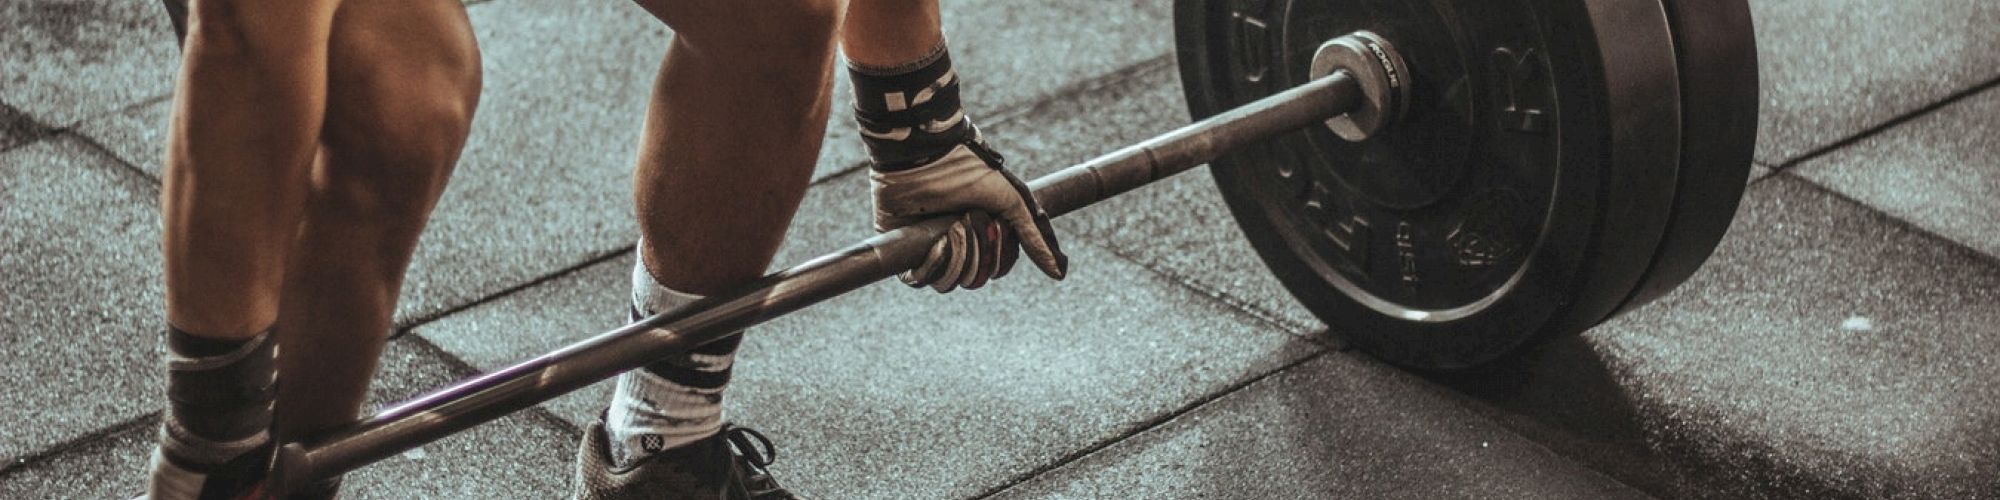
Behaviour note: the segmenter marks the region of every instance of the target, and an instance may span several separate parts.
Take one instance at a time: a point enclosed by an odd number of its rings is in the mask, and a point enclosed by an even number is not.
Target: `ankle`
[[[271,455],[270,428],[276,384],[275,341],[268,329],[245,340],[233,340],[204,337],[170,326],[167,336],[167,389],[169,405],[163,414],[159,442],[149,466],[149,498],[161,499],[206,497],[252,491],[263,477]]]
[[[741,340],[740,334],[695,349],[687,353],[668,357],[620,376],[606,415],[605,427],[614,464],[627,465],[647,456],[702,440],[720,432],[722,421],[722,398],[729,379],[735,351]],[[633,293],[630,307],[633,320],[674,309],[698,300],[701,296],[677,291],[660,284],[642,262],[636,264],[633,274]]]
[[[628,465],[649,456],[697,442],[719,433],[723,424],[722,386],[707,388],[688,387],[643,370],[635,370],[619,376],[613,399],[606,412],[605,427],[613,462],[621,466]]]
[[[244,340],[206,338],[170,326],[167,338],[167,387],[169,406],[163,416],[163,450],[171,457],[198,465],[219,465],[268,443],[276,385],[276,343],[269,330]]]

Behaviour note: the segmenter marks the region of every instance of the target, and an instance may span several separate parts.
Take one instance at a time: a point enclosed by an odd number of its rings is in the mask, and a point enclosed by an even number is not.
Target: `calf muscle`
[[[290,2],[237,2],[206,0],[195,3],[170,129],[162,198],[168,321],[194,334],[224,338],[249,338],[274,322],[285,252],[302,206],[306,172],[310,165],[324,108],[326,37],[335,3],[329,0]]]
[[[280,385],[275,429],[280,439],[295,440],[350,421],[358,413],[394,315],[405,272],[430,214],[466,142],[481,83],[479,55],[462,6],[454,0],[346,0],[335,19],[331,52],[329,106],[305,212],[286,277],[278,333],[283,346],[279,368],[286,382]]]

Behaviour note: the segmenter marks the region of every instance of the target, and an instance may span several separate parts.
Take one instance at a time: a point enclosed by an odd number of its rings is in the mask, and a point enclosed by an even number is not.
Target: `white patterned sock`
[[[734,356],[734,341],[724,349],[705,347],[688,354],[658,361],[645,368],[624,373],[617,380],[612,401],[607,411],[605,428],[614,465],[623,468],[660,451],[688,444],[713,435],[720,431],[722,423],[722,397]],[[654,280],[641,259],[635,266],[633,277],[632,315],[634,320],[688,304],[702,297],[669,289]]]

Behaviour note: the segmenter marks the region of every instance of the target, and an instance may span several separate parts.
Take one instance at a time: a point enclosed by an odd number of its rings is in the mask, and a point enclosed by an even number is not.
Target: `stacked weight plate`
[[[1213,175],[1236,218],[1267,265],[1300,301],[1351,343],[1396,364],[1444,370],[1477,365],[1559,336],[1575,334],[1662,295],[1692,275],[1726,231],[1748,176],[1755,133],[1757,97],[1755,49],[1747,5],[1741,0],[1234,0],[1182,0],[1175,7],[1181,73],[1192,113],[1199,119],[1309,80],[1312,54],[1328,39],[1364,29],[1382,35],[1410,67],[1410,109],[1381,132],[1355,143],[1318,127],[1238,151],[1214,163]]]

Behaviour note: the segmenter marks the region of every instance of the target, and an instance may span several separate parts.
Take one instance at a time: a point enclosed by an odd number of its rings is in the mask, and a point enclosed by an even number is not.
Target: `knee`
[[[330,73],[334,81],[329,87],[329,105],[322,137],[326,160],[316,180],[319,197],[350,215],[381,221],[413,221],[419,227],[450,176],[469,135],[481,85],[480,61],[475,47],[442,39],[414,47],[357,35],[335,43],[335,52],[357,54],[400,54],[393,58],[353,58],[345,63],[337,62]]]
[[[843,0],[763,0],[720,2],[700,0],[634,0],[671,27],[675,31],[676,42],[686,44],[703,53],[726,57],[765,61],[795,58],[821,58],[830,53],[845,8]]]
[[[344,127],[337,140],[330,132],[326,146],[327,161],[317,176],[316,188],[321,199],[339,212],[362,220],[395,225],[420,227],[447,182],[469,133],[472,110],[470,105],[455,99],[411,99],[368,104],[383,108],[369,114],[379,119],[359,127]]]

